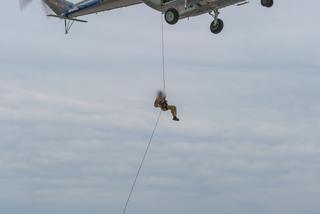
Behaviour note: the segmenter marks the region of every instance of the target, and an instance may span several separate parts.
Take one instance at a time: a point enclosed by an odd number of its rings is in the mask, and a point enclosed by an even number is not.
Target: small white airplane
[[[75,21],[80,22],[88,22],[84,20],[78,19],[78,17],[90,14],[129,6],[137,4],[144,3],[150,7],[163,13],[164,13],[164,17],[167,23],[172,25],[177,23],[179,19],[181,19],[208,13],[214,18],[210,26],[211,33],[217,34],[221,32],[224,26],[224,24],[222,20],[218,18],[220,9],[233,5],[240,6],[249,3],[249,0],[83,0],[77,3],[73,3],[65,0],[40,0],[51,9],[55,13],[46,16],[59,18],[65,20],[65,33],[67,34]],[[262,5],[269,8],[273,6],[273,0],[260,0]],[[20,0],[20,6],[22,9],[33,0]]]

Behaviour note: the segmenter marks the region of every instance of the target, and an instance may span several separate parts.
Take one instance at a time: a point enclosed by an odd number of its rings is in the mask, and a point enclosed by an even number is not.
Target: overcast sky
[[[224,31],[218,35],[212,35],[208,27],[212,19],[208,14],[181,21],[175,26],[165,25],[166,69],[168,101],[177,105],[180,122],[172,122],[169,112],[163,114],[151,148],[128,210],[130,214],[152,213],[193,214],[302,214],[319,214],[320,182],[320,99],[320,57],[319,0],[276,0],[273,9],[262,8],[259,0],[252,0],[250,4],[240,7],[229,7],[221,11],[221,17],[225,23]],[[64,35],[63,21],[45,18],[39,2],[35,2],[22,13],[19,9],[18,1],[2,1],[0,45],[0,211],[6,214],[120,214],[158,113],[153,106],[153,100],[157,90],[162,86],[161,59],[161,28],[160,14],[144,5],[130,7],[85,17],[90,23],[76,23],[68,36]]]

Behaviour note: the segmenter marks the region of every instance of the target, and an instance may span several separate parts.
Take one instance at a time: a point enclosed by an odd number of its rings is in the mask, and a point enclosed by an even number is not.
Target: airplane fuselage
[[[164,12],[165,11],[171,8],[175,8],[179,13],[179,17],[180,19],[192,16],[195,16],[200,15],[204,13],[207,13],[215,9],[220,9],[227,6],[234,5],[238,3],[244,2],[247,0],[186,0],[165,0],[163,3],[163,0],[143,0],[145,4],[156,10]]]
[[[71,17],[76,17],[109,10],[128,6],[143,3],[156,10],[163,12],[170,8],[175,8],[179,13],[179,18],[181,19],[187,17],[199,15],[204,13],[208,13],[214,9],[218,9],[239,3],[247,1],[248,0],[86,0],[80,2],[76,4],[69,10],[64,15]]]
[[[242,5],[248,3],[248,0],[84,0],[74,4],[64,0],[43,0],[56,14],[48,15],[52,17],[56,17],[67,20],[86,22],[77,18],[77,17],[86,15],[129,6],[137,4],[144,3],[150,7],[164,14],[164,17],[167,23],[172,25],[177,23],[179,19],[200,15],[208,12],[214,19],[210,26],[211,33],[217,34],[221,32],[224,25],[222,20],[218,18],[219,13],[219,9],[233,5]],[[260,0],[263,7],[271,7],[273,4],[273,0]]]

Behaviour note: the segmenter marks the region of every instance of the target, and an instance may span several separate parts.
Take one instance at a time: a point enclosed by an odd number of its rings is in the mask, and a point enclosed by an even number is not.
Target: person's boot
[[[174,121],[179,121],[179,117],[178,119],[175,115],[173,118]]]

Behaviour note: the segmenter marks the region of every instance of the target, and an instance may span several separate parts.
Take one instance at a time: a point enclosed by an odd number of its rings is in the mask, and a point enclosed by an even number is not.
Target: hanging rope
[[[145,151],[141,161],[136,175],[130,191],[124,207],[123,210],[122,214],[125,214],[129,203],[136,185],[137,181],[139,176],[145,160],[149,150],[155,133],[159,123],[162,111],[160,110],[154,127]],[[164,93],[166,89],[165,72],[165,59],[164,40],[164,30],[162,14],[161,12],[161,26],[162,46],[162,67],[163,85],[163,89]]]
[[[139,167],[133,183],[129,194],[124,207],[122,214],[125,214],[127,209],[128,204],[130,200],[135,187],[137,181],[139,176],[144,162],[150,147],[156,130],[161,116],[161,111],[160,109],[157,120],[151,135],[145,151]]]
[[[161,34],[162,38],[162,66],[163,82],[163,90],[165,93],[166,89],[165,73],[165,51],[164,36],[164,27],[162,13],[161,11],[161,30],[162,36]]]

